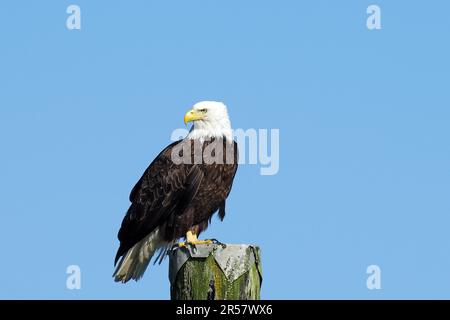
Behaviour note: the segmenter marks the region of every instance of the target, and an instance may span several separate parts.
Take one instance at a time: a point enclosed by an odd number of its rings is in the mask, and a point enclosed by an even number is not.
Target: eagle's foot
[[[179,243],[178,247],[187,247],[188,245],[196,247],[194,246],[198,245],[207,245],[214,244],[215,242],[211,240],[198,240],[198,239],[194,241],[188,241]]]
[[[188,241],[179,243],[178,246],[180,248],[184,247],[191,246],[195,248],[196,245],[210,245],[214,244],[219,245],[223,248],[226,248],[226,244],[222,243],[216,239],[208,239],[206,240],[198,240],[190,242]]]
[[[197,245],[206,245],[217,244],[222,246],[225,247],[225,245],[217,240],[215,239],[200,240],[198,239],[196,234],[195,234],[190,231],[188,231],[186,235],[186,241],[184,242],[179,243],[178,247],[186,247],[189,245],[194,247]]]

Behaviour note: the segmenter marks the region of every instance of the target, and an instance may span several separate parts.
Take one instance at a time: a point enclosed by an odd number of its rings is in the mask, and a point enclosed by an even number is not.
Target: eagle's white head
[[[230,144],[233,141],[231,125],[226,105],[221,102],[211,101],[204,101],[195,104],[193,108],[187,112],[184,118],[185,125],[186,124],[193,121],[193,126],[187,138],[188,139],[194,139],[207,140],[213,138],[220,138],[225,137]]]

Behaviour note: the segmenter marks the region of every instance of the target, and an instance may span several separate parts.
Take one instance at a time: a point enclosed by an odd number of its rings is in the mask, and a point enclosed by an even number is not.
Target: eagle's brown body
[[[207,228],[214,213],[218,211],[219,217],[223,220],[225,213],[225,202],[231,190],[238,165],[238,152],[237,145],[234,141],[228,142],[224,139],[213,139],[201,143],[195,140],[181,140],[170,145],[161,152],[147,169],[130,194],[131,205],[122,223],[119,233],[120,246],[116,256],[116,262],[138,243],[158,228],[160,241],[171,244],[183,237],[189,230],[198,235]],[[186,150],[190,153],[190,157],[184,157]],[[184,159],[183,163],[179,163],[180,159]]]

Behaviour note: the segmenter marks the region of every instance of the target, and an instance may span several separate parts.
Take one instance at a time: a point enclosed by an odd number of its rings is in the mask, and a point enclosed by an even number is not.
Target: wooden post
[[[171,285],[171,300],[259,300],[262,280],[262,272],[259,247],[248,245],[226,245],[214,244],[212,245],[198,245],[194,247],[189,246],[172,250],[169,254],[169,277]]]

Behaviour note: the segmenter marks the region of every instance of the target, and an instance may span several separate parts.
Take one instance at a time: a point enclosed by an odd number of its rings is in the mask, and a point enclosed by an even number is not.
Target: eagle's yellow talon
[[[190,231],[188,231],[186,235],[186,242],[182,242],[178,244],[179,248],[185,247],[188,245],[209,245],[214,243],[214,241],[212,240],[200,240],[198,239],[196,234],[194,234]]]

